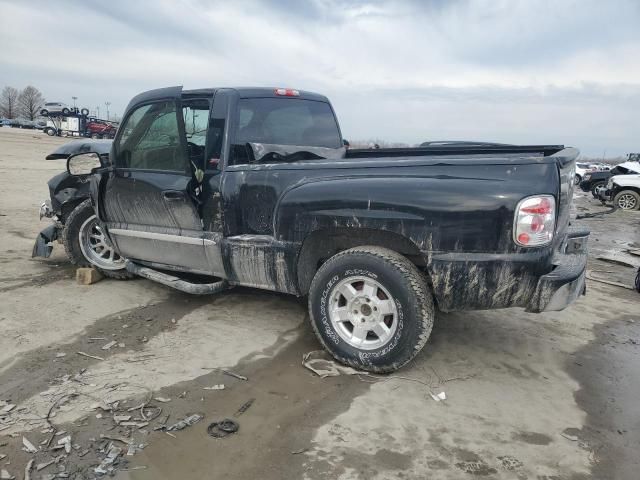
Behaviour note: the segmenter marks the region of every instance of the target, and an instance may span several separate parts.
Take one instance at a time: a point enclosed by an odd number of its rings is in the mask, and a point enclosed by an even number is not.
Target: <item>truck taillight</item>
[[[286,88],[278,88],[273,92],[277,95],[282,96],[299,96],[300,94],[298,90]]]
[[[514,240],[516,244],[526,247],[533,247],[545,245],[551,242],[553,238],[555,225],[556,209],[555,198],[550,195],[540,195],[526,198],[521,201],[516,208],[514,226]]]

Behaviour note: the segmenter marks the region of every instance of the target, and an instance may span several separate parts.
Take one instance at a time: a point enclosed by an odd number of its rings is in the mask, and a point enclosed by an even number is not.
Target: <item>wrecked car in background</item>
[[[104,240],[102,232],[96,221],[89,194],[89,180],[87,175],[72,175],[66,170],[49,180],[48,184],[50,197],[41,204],[39,215],[41,220],[45,218],[50,219],[52,223],[40,232],[33,248],[32,257],[50,257],[56,240],[63,244],[70,261],[77,266],[98,266],[105,275],[114,278],[131,278],[133,275],[126,271],[124,261]],[[97,156],[108,157],[112,141],[78,140],[63,145],[47,156],[45,160],[56,160],[67,159],[71,156],[90,152]]]
[[[612,176],[608,181],[606,187],[600,187],[597,191],[599,199],[604,203],[611,202],[615,208],[626,210],[640,210],[640,174],[625,174]]]
[[[436,144],[420,148],[365,150],[345,149],[334,111],[326,96],[291,89],[232,88],[183,91],[179,86],[141,93],[130,102],[108,156],[73,155],[68,162],[68,172],[90,176],[92,201],[103,238],[125,261],[127,271],[192,294],[216,293],[236,284],[308,297],[311,325],[323,346],[340,362],[373,372],[390,372],[409,362],[423,347],[430,335],[436,308],[445,311],[521,307],[532,313],[563,309],[584,292],[588,231],[568,227],[578,150],[557,145]]]

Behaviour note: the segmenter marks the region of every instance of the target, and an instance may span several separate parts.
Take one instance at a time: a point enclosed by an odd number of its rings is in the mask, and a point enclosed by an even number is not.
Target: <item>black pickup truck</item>
[[[584,292],[587,232],[569,228],[576,150],[557,145],[523,146],[492,144],[437,144],[408,149],[346,150],[331,103],[322,95],[289,89],[239,88],[189,90],[173,87],[141,93],[130,102],[108,156],[71,155],[67,163],[69,174],[91,174],[90,191],[98,223],[108,245],[126,260],[127,271],[193,294],[216,293],[236,284],[308,297],[310,322],[321,343],[340,361],[373,372],[393,371],[409,361],[422,349],[430,334],[436,308],[443,311],[524,307],[529,313],[563,309]]]

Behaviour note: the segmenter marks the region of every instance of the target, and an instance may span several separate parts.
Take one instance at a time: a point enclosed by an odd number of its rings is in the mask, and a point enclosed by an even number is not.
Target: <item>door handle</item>
[[[184,192],[175,190],[168,190],[162,192],[163,198],[168,201],[172,201],[183,200],[184,198]]]

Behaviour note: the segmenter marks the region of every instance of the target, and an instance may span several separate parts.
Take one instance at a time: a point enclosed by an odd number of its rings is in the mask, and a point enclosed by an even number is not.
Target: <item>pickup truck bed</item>
[[[373,371],[390,371],[409,361],[425,343],[432,326],[434,306],[443,311],[519,307],[535,312],[564,308],[584,291],[585,245],[588,232],[570,230],[569,217],[577,150],[557,145],[525,146],[501,145],[433,145],[413,149],[345,150],[334,112],[324,96],[285,89],[232,89],[185,91],[177,87],[144,93],[131,101],[107,161],[91,177],[91,193],[97,218],[111,245],[127,260],[128,270],[186,291],[219,292],[223,286],[242,285],[308,296],[312,326],[327,349],[340,361]]]

